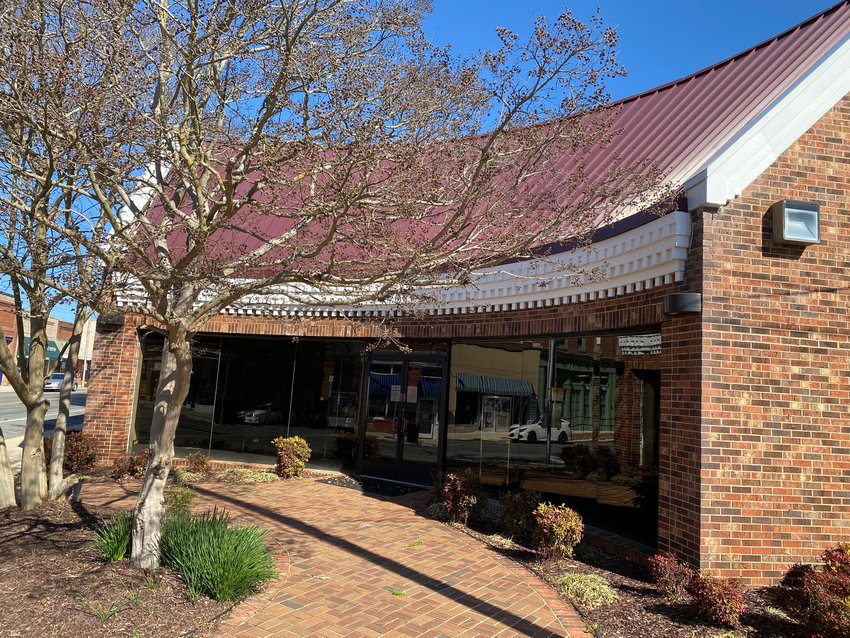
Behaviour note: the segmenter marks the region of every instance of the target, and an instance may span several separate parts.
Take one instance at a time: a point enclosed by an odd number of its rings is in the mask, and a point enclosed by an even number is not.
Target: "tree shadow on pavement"
[[[251,510],[268,519],[314,538],[387,569],[399,575],[416,581],[422,586],[451,600],[462,604],[474,611],[509,626],[516,631],[528,636],[545,636],[546,629],[505,609],[496,606],[461,590],[448,583],[433,578],[397,561],[373,552],[347,540],[328,533],[314,526],[266,507],[241,500],[235,497],[219,493],[196,485],[192,489],[210,499],[227,502],[239,507]]]

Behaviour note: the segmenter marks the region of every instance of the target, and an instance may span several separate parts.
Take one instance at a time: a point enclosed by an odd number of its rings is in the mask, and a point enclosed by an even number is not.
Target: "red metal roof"
[[[545,172],[525,182],[518,209],[525,211],[525,223],[534,224],[535,214],[546,215],[544,208],[568,203],[574,197],[569,180],[579,162],[584,164],[583,172],[592,183],[594,176],[605,175],[617,161],[626,166],[645,160],[653,161],[674,183],[682,183],[696,174],[731,141],[802,78],[850,34],[850,0],[845,0],[776,36],[737,55],[688,76],[615,103],[613,113],[613,128],[622,131],[606,146],[596,146],[580,159],[568,153],[553,159]],[[243,255],[292,228],[299,216],[297,192],[292,191],[283,200],[294,199],[291,213],[278,218],[258,210],[244,211],[237,216],[235,229],[216,233],[210,258],[226,262],[229,255]],[[275,258],[285,257],[308,269],[313,262],[327,262],[331,250],[321,251],[306,261],[285,245],[276,250]],[[380,232],[368,246],[374,262],[393,259],[400,246],[395,244],[382,255]],[[351,258],[364,247],[358,244],[346,246],[334,246],[335,256]],[[411,221],[400,234],[409,237],[413,250],[418,239]],[[281,200],[273,189],[260,197]],[[169,243],[179,243],[179,237],[169,237]]]
[[[850,1],[844,0],[819,14],[737,55],[683,78],[617,102],[620,111],[613,124],[622,131],[607,148],[599,149],[588,161],[588,171],[600,171],[613,155],[618,154],[625,159],[649,158],[666,170],[671,178],[681,182],[694,175],[752,121],[780,97],[850,33]]]

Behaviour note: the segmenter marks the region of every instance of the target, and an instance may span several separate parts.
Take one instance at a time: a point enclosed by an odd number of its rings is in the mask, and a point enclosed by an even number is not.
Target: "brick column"
[[[662,358],[661,411],[659,454],[659,550],[673,552],[698,567],[701,554],[701,437],[702,381],[701,364],[702,342],[702,323],[699,315],[688,315],[665,321],[662,327]]]
[[[107,464],[127,453],[129,436],[133,418],[138,382],[140,349],[137,333],[137,321],[128,316],[124,325],[117,329],[99,328],[95,338],[84,424],[84,429],[96,442],[101,463]]]

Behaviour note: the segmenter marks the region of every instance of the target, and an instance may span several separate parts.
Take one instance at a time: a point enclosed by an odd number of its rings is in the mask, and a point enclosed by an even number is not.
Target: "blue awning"
[[[370,396],[389,396],[391,393],[392,386],[399,386],[400,382],[400,378],[398,374],[392,374],[371,372],[370,375],[370,386],[369,390]]]
[[[441,389],[442,381],[441,377],[434,377],[422,376],[419,381],[419,391],[421,396],[428,398],[439,398],[441,395]]]
[[[532,396],[534,392],[531,382],[524,379],[492,377],[458,372],[456,388],[458,392],[471,392],[481,394],[501,396]]]

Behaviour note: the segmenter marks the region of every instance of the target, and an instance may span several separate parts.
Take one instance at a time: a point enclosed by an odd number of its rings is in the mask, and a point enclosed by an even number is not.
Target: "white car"
[[[525,424],[514,424],[509,427],[509,439],[519,442],[523,442],[534,443],[538,441],[545,441],[546,437],[546,431],[543,421],[543,416],[534,421],[530,421]],[[571,430],[569,423],[566,419],[561,419],[559,424],[553,424],[551,431],[551,440],[560,443],[567,443],[571,438]]]
[[[55,373],[45,380],[43,389],[47,391],[53,390],[58,391],[60,390],[64,379],[64,373]],[[75,377],[72,382],[72,390],[76,392],[78,383]]]
[[[263,424],[280,422],[282,418],[282,413],[273,403],[267,403],[258,405],[252,408],[237,412],[237,418],[247,424]]]

